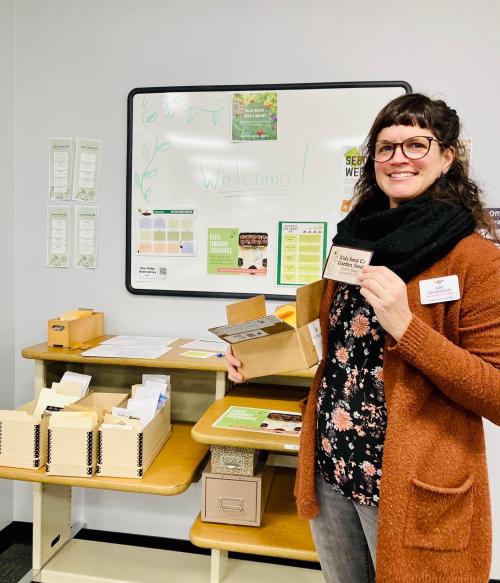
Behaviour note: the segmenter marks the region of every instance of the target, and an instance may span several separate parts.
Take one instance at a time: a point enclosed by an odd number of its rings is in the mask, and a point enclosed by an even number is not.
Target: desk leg
[[[226,393],[227,379],[227,375],[225,371],[216,371],[215,394],[215,398],[216,400],[220,399],[224,397]]]
[[[222,581],[227,561],[228,556],[228,552],[223,550],[215,549],[211,549],[211,570],[210,583],[219,583]]]
[[[66,486],[37,483],[33,485],[33,570],[38,571],[48,562],[71,537],[71,487]]]

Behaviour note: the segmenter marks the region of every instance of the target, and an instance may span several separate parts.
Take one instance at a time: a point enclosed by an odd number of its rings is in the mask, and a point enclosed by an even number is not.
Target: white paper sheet
[[[228,344],[222,341],[214,340],[196,339],[186,344],[182,345],[182,348],[187,348],[195,350],[206,350],[223,353],[227,350]]]
[[[101,345],[133,346],[152,347],[167,347],[178,339],[174,337],[162,337],[140,336],[133,336],[119,335],[103,342]]]
[[[156,359],[168,352],[171,348],[161,347],[122,346],[106,345],[101,345],[81,353],[81,356],[109,358],[121,358],[144,359]]]

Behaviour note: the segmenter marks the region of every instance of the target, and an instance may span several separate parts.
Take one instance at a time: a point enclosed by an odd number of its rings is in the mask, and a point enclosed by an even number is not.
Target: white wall
[[[16,341],[17,349],[44,340],[47,318],[82,304],[105,310],[107,332],[205,336],[207,327],[225,321],[223,300],[141,297],[130,295],[124,286],[125,234],[126,97],[131,88],[148,86],[404,79],[416,89],[445,97],[462,115],[468,136],[473,137],[473,171],[489,193],[490,206],[500,206],[500,179],[496,168],[500,137],[499,70],[500,41],[497,29],[500,13],[498,0],[442,0],[422,0],[416,5],[393,0],[341,3],[328,0],[254,0],[250,3],[236,0],[90,0],[80,3],[57,0],[18,0],[16,4],[16,182]],[[101,233],[98,267],[95,271],[45,269],[45,210],[47,203],[48,138],[52,136],[102,138],[104,145],[100,195]],[[159,520],[151,501],[124,494],[128,505],[125,513],[113,493],[87,492],[87,526],[128,530],[184,537],[197,510],[198,497],[190,492],[181,499],[159,500],[164,519]],[[16,401],[21,402],[31,397],[33,364],[16,358]],[[28,489],[18,488],[14,515],[21,520],[30,519]],[[493,503],[500,506],[500,462],[490,454]],[[495,514],[495,576],[500,578],[500,514]],[[500,444],[499,432],[488,426],[488,439],[491,451]],[[106,515],[102,515],[102,502],[106,503]]]
[[[14,202],[15,198],[14,177],[14,12],[14,0],[6,0],[0,4],[0,77],[2,81],[0,95],[0,153],[3,195],[2,200],[2,227],[0,231],[0,264],[3,268],[0,286],[0,376],[2,380],[0,388],[0,409],[13,407],[15,388],[14,379],[14,233]],[[13,484],[6,480],[0,480],[0,531],[13,520]]]

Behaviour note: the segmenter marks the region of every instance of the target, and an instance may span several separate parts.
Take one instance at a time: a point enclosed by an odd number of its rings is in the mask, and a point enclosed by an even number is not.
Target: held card
[[[341,282],[358,285],[357,277],[365,265],[369,264],[374,252],[361,249],[334,245],[331,248],[323,274],[324,278],[330,279]]]

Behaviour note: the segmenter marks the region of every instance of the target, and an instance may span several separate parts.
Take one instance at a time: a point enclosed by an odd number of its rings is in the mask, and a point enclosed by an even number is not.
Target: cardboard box
[[[90,316],[72,320],[62,320],[59,318],[53,319],[48,321],[48,346],[69,348],[76,347],[88,341],[104,335],[104,314],[101,312],[92,312]]]
[[[98,457],[97,474],[104,476],[134,478],[141,478],[159,453],[171,434],[171,399],[169,398],[164,405],[147,425],[141,429],[137,427],[125,428],[117,424],[113,425],[109,423],[110,419],[105,416],[105,422],[100,428],[98,434]]]
[[[90,477],[96,472],[97,458],[97,434],[100,415],[114,407],[120,406],[128,399],[128,393],[91,393],[73,405],[68,406],[64,411],[50,415],[48,423],[48,446],[46,470],[48,474],[66,476]]]
[[[297,289],[296,304],[297,329],[273,316],[266,316],[265,296],[259,296],[228,305],[227,312],[229,325],[210,329],[210,331],[231,344],[233,353],[242,363],[240,371],[246,379],[306,369],[316,364],[321,358],[321,337],[318,318],[325,285],[324,279]]]
[[[47,438],[48,416],[34,415],[33,413],[36,403],[36,399],[14,410],[0,410],[0,466],[6,466],[29,469],[35,469],[45,466],[47,458]]]
[[[273,467],[261,465],[254,476],[223,475],[211,472],[210,462],[202,476],[202,509],[201,516],[203,521],[252,526],[260,526],[269,494],[274,471]]]

